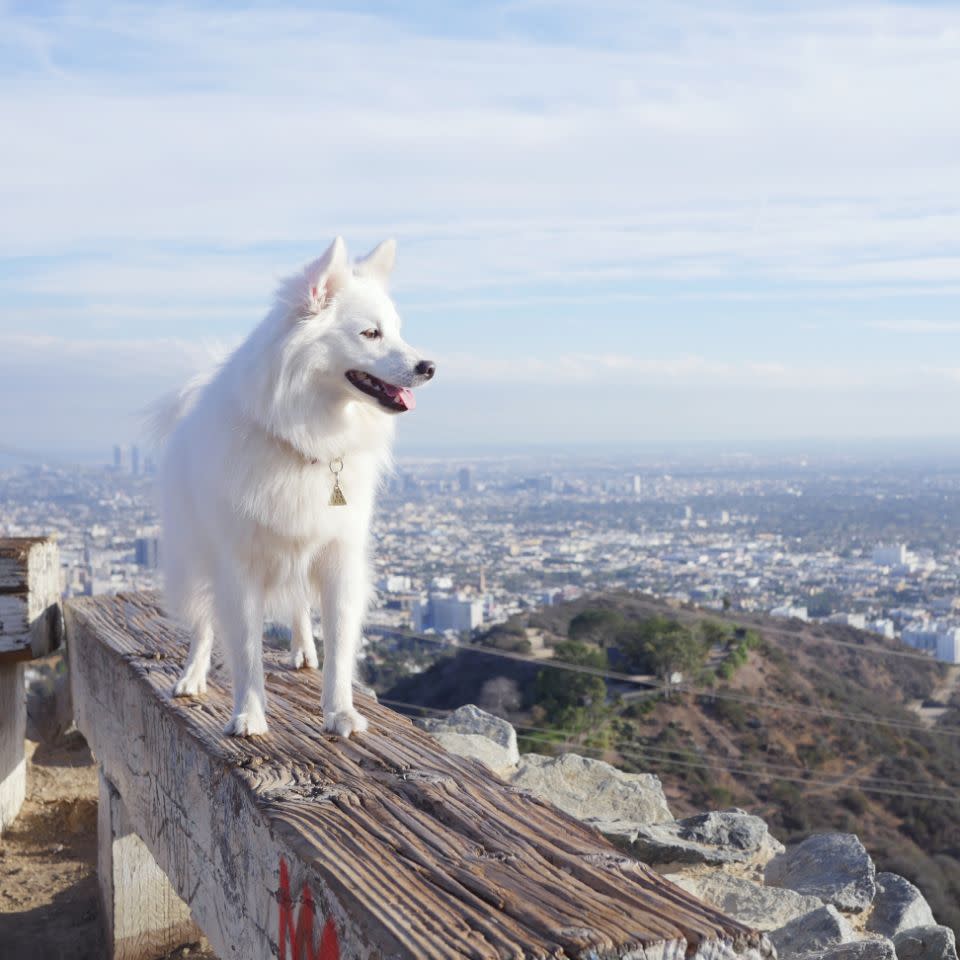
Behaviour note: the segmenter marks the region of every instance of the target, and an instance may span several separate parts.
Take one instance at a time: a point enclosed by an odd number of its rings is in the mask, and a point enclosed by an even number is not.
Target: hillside
[[[949,702],[956,671],[916,655],[898,643],[844,627],[812,625],[753,616],[727,617],[687,606],[677,607],[637,594],[619,593],[587,598],[526,615],[492,630],[482,641],[492,647],[524,654],[531,649],[594,669],[650,675],[649,686],[466,651],[442,659],[427,670],[399,681],[382,694],[388,699],[444,711],[472,701],[511,720],[522,734],[521,747],[543,753],[570,749],[607,760],[626,771],[652,771],[662,777],[672,808],[680,813],[736,805],[765,818],[786,843],[818,830],[855,831],[874,854],[879,869],[897,872],[921,885],[939,918],[960,932],[960,802],[960,709],[917,711],[933,697]],[[663,678],[679,666],[685,667],[681,685],[667,690]]]

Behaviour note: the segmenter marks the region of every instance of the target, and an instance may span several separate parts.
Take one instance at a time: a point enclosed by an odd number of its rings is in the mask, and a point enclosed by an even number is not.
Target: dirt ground
[[[96,769],[84,739],[76,732],[61,737],[53,744],[26,743],[29,755],[27,799],[14,825],[0,839],[0,960],[101,960],[106,955],[102,932],[96,872],[97,844],[96,836],[98,783]],[[216,956],[202,945],[190,945],[171,954],[168,960],[216,960]]]

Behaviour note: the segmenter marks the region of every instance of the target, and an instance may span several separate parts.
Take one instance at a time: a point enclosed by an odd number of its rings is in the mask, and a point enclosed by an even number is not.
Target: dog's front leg
[[[352,685],[363,617],[369,594],[367,568],[362,548],[338,540],[328,545],[316,561],[316,575],[319,580],[324,652],[322,707],[325,730],[344,736],[367,730],[367,721],[353,708]]]
[[[262,646],[264,600],[261,589],[233,571],[221,571],[215,594],[217,614],[232,676],[234,706],[232,716],[225,728],[226,734],[241,736],[261,735],[267,732]]]

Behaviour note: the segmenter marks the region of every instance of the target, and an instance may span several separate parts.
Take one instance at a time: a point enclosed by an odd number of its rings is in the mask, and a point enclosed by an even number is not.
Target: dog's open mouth
[[[351,370],[346,373],[347,379],[358,389],[377,400],[383,407],[393,412],[401,412],[413,409],[416,403],[412,390],[390,384],[366,372],[355,370]]]

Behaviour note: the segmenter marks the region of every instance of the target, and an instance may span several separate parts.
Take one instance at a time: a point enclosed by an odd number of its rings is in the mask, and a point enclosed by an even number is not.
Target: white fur
[[[275,305],[246,341],[210,375],[193,381],[173,398],[159,404],[153,419],[156,430],[167,435],[160,476],[163,563],[168,602],[194,632],[190,652],[174,695],[195,696],[204,693],[214,633],[225,646],[233,680],[234,710],[226,732],[237,735],[264,734],[268,727],[262,663],[262,629],[265,612],[293,620],[292,664],[298,668],[318,666],[310,619],[311,605],[320,607],[324,642],[323,727],[344,736],[366,729],[366,720],[354,709],[352,695],[354,665],[370,591],[367,545],[377,483],[389,461],[396,417],[345,379],[346,370],[359,369],[397,386],[412,387],[429,378],[414,370],[421,357],[401,338],[399,317],[385,287],[396,249],[389,240],[351,267],[342,239],[337,238],[323,256],[280,286]],[[329,464],[342,457],[341,485],[348,506],[329,505],[334,479]],[[379,340],[361,336],[373,328],[383,332]]]

